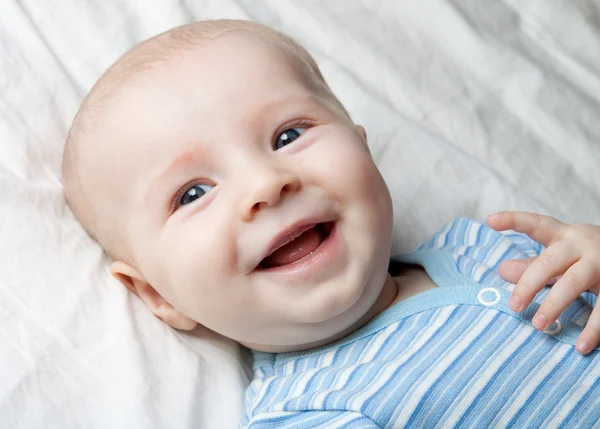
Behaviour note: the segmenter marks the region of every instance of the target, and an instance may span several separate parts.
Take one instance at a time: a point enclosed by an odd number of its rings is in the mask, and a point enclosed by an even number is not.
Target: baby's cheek
[[[362,159],[355,164],[357,174],[353,175],[351,182],[352,190],[347,194],[348,210],[348,220],[352,220],[353,228],[356,232],[355,236],[361,246],[365,246],[365,251],[372,250],[377,257],[387,259],[391,244],[391,238],[393,213],[392,200],[388,189],[383,179],[376,168],[370,161]]]
[[[224,230],[219,222],[212,222],[210,228],[205,228],[203,224],[210,220],[204,218],[201,224],[188,224],[185,232],[175,232],[172,246],[166,247],[171,250],[163,253],[163,258],[169,267],[168,282],[177,293],[176,299],[189,315],[194,316],[201,324],[203,319],[211,319],[222,313],[223,307],[228,301],[228,295],[232,290],[232,283],[235,278],[232,263],[235,259],[232,250],[230,232]]]
[[[196,251],[187,240],[176,240],[167,236],[162,236],[151,248],[147,249],[150,256],[147,263],[147,271],[151,274],[150,283],[165,300],[178,309],[189,315],[191,310],[197,307],[199,289],[197,280],[202,269],[201,265],[194,256]]]
[[[392,205],[391,198],[388,187],[376,166],[368,154],[361,149],[356,147],[341,159],[341,163],[344,167],[344,177],[341,184],[345,189],[345,195],[349,199],[349,203],[356,203],[365,208],[368,213],[377,220],[382,221],[391,217]]]

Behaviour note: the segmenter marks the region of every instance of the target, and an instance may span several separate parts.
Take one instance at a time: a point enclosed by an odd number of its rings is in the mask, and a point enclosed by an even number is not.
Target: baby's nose
[[[246,194],[242,209],[242,217],[244,221],[251,220],[261,209],[278,204],[283,197],[287,194],[297,192],[301,187],[301,183],[298,176],[288,171],[281,171],[274,168],[265,168],[249,177],[245,186]]]

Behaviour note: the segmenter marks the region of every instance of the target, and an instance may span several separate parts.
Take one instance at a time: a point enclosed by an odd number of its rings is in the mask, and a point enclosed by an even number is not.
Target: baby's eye
[[[274,149],[277,150],[291,143],[299,137],[307,128],[291,128],[284,131],[277,136],[274,143]]]
[[[189,204],[198,199],[208,192],[214,186],[203,184],[196,184],[187,189],[183,194],[179,201],[179,205],[182,206]]]

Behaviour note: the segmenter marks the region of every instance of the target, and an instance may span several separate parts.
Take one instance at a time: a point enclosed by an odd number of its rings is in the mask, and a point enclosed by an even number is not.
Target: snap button
[[[501,300],[501,295],[497,288],[487,287],[480,290],[477,296],[478,301],[483,305],[488,306],[493,306],[498,304]]]
[[[544,331],[545,333],[550,335],[554,335],[558,333],[562,330],[562,323],[558,318],[548,329]]]

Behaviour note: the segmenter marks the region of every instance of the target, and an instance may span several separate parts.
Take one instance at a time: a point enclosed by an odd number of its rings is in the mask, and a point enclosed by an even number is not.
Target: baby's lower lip
[[[340,245],[340,241],[337,223],[333,223],[332,229],[327,236],[315,250],[302,258],[289,264],[268,268],[261,268],[260,266],[255,270],[265,274],[282,275],[289,279],[298,279],[307,277],[319,270],[325,269],[331,262],[339,252]]]

